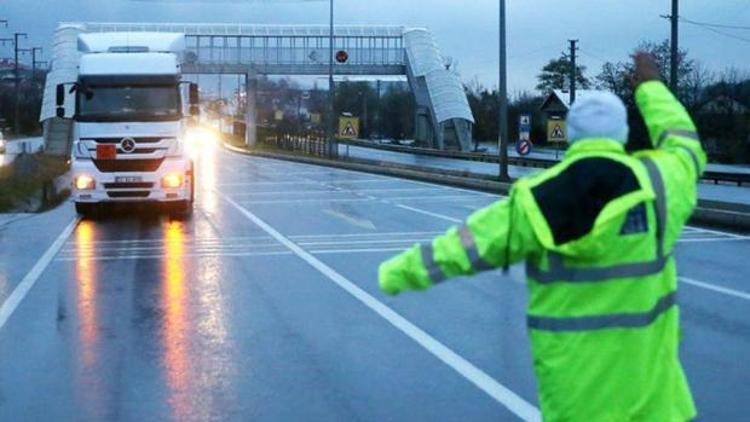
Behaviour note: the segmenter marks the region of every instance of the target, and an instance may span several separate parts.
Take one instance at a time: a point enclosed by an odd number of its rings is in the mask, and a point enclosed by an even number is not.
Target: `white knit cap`
[[[592,91],[576,99],[567,116],[568,138],[571,143],[580,140],[590,138],[610,138],[623,144],[627,142],[629,131],[627,117],[627,110],[621,99],[613,93],[606,91]]]

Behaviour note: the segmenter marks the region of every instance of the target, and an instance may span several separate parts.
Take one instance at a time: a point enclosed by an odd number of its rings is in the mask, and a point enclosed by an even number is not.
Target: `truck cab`
[[[196,84],[188,84],[189,113],[185,113],[184,93],[179,56],[184,49],[184,36],[180,34],[150,33],[108,33],[104,34],[83,34],[79,36],[79,49],[81,55],[77,82],[71,86],[59,85],[57,89],[58,116],[64,115],[63,103],[66,93],[75,93],[75,104],[71,166],[73,177],[72,197],[78,212],[85,215],[94,212],[100,203],[131,202],[163,203],[178,211],[189,212],[193,205],[195,177],[193,163],[186,152],[184,140],[189,119],[198,115],[198,97]]]

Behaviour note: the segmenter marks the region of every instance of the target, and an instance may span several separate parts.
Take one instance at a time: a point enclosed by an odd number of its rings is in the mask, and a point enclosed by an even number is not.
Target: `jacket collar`
[[[568,148],[565,154],[566,158],[574,157],[583,154],[602,152],[625,154],[624,145],[614,140],[606,138],[589,138],[576,141]]]

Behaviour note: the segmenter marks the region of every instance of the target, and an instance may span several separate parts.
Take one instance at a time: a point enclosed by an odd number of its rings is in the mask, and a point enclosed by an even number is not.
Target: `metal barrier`
[[[499,157],[493,154],[465,152],[455,151],[447,151],[424,148],[384,144],[376,144],[368,142],[358,141],[347,141],[352,145],[414,154],[483,162],[494,163],[499,163]],[[735,183],[739,186],[750,184],[750,173],[739,173],[715,171],[705,171],[702,177],[703,180],[713,181],[715,185],[721,182],[728,183]],[[560,162],[559,160],[538,158],[534,158],[508,157],[509,165],[525,167],[544,168],[549,168]]]
[[[318,156],[326,156],[326,150],[325,133],[317,131],[306,131],[308,132],[286,133],[281,133],[263,137],[259,142],[264,146],[274,149],[297,152],[309,155]]]

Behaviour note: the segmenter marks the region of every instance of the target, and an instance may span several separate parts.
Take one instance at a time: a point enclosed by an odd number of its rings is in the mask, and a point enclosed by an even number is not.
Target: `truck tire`
[[[85,217],[90,217],[94,216],[97,212],[98,208],[96,203],[87,203],[75,202],[75,208],[77,213]]]

